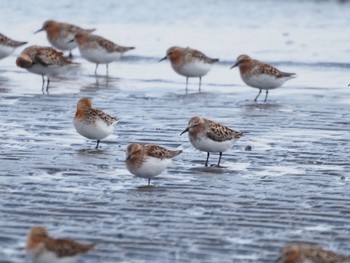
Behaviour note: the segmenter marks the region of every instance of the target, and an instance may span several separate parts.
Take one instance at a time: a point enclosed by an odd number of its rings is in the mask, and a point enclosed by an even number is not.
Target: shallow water
[[[349,85],[350,53],[348,32],[350,4],[333,1],[220,1],[214,4],[210,1],[177,1],[173,3],[151,0],[141,4],[137,1],[114,2],[106,0],[95,6],[95,1],[71,3],[64,1],[51,2],[39,1],[25,7],[21,1],[0,2],[0,23],[4,34],[15,39],[28,41],[32,44],[48,45],[44,34],[32,35],[47,18],[76,23],[87,28],[96,27],[97,33],[123,45],[134,45],[136,49],[126,54],[122,61],[110,65],[108,78],[104,77],[105,67],[100,66],[97,77],[93,75],[94,65],[81,59],[77,50],[73,52],[81,66],[58,79],[53,80],[48,94],[41,93],[41,77],[25,72],[13,64],[21,49],[11,56],[0,61],[0,138],[2,142],[0,162],[0,226],[1,262],[24,262],[25,234],[32,225],[45,225],[52,235],[97,243],[96,249],[82,258],[81,262],[269,262],[277,258],[279,248],[289,241],[311,242],[341,253],[349,253],[350,230],[349,125]],[[222,161],[223,169],[203,167],[207,155],[192,148],[186,136],[178,136],[193,115],[210,118],[235,129],[249,132],[230,150],[224,153]],[[131,142],[154,142],[169,148],[181,148],[185,152],[176,158],[168,170],[152,181],[152,188],[145,187],[147,180],[130,176],[123,163],[126,145]],[[235,59],[242,52],[275,65],[284,71],[298,73],[298,78],[289,81],[281,88],[270,92],[268,103],[252,102],[258,91],[243,84],[236,69],[229,70]],[[94,105],[119,118],[116,131],[100,144],[101,150],[94,150],[95,143],[84,139],[75,132],[71,122],[76,103],[83,96],[92,97]],[[197,48],[220,61],[203,80],[202,92],[198,93],[198,79],[190,79],[189,93],[185,93],[185,79],[173,72],[168,62],[157,63],[168,47],[176,44]],[[211,154],[210,163],[216,164],[219,155]],[[253,151],[244,151],[249,144]]]

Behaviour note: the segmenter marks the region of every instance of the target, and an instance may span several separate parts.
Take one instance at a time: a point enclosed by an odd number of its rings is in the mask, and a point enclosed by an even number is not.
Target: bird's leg
[[[219,168],[227,168],[225,167],[220,165],[221,160],[222,156],[222,152],[219,153],[219,157],[218,164],[216,165],[211,165],[216,167]]]
[[[268,101],[267,100],[268,94],[268,90],[266,90],[266,93],[264,102]]]
[[[201,77],[199,77],[199,94],[201,91]]]
[[[95,148],[95,149],[99,149],[98,148],[100,141],[101,140],[97,140],[97,144]]]
[[[69,58],[73,58],[72,51],[70,49],[69,54]]]
[[[107,62],[106,67],[107,77],[109,72],[108,69],[108,63]]]
[[[188,77],[186,77],[186,92],[187,94],[188,86]]]
[[[218,165],[216,166],[220,167],[221,158],[222,156],[222,152],[219,153],[219,158]]]
[[[263,90],[259,89],[259,93],[258,94],[254,100],[255,101],[257,101],[258,98],[261,93],[261,91]]]
[[[96,62],[95,75],[97,74],[97,69],[99,64],[97,63]]]
[[[49,77],[47,75],[47,82],[46,91],[48,94],[48,92],[50,81]]]
[[[148,186],[150,186],[151,178],[148,178]]]
[[[205,165],[207,167],[208,166],[208,162],[210,154],[211,153],[207,152],[207,157]]]
[[[44,95],[44,86],[45,82],[44,75],[42,75],[42,92]]]

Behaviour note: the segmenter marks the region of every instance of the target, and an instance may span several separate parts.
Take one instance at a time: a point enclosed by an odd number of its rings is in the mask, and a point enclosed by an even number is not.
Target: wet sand
[[[243,84],[237,70],[228,70],[234,58],[221,53],[222,59],[202,81],[202,92],[198,92],[198,79],[191,79],[188,92],[185,91],[185,78],[175,74],[167,62],[158,63],[165,50],[141,56],[142,51],[153,49],[147,42],[145,47],[125,55],[122,61],[110,64],[108,78],[104,74],[106,68],[100,65],[98,76],[93,75],[94,65],[81,59],[77,50],[73,51],[80,67],[53,81],[47,95],[41,93],[41,77],[28,73],[14,65],[17,52],[12,56],[0,61],[0,138],[2,143],[0,161],[0,237],[2,249],[0,255],[2,262],[24,262],[25,235],[32,225],[45,225],[52,235],[97,243],[96,249],[83,257],[82,262],[270,262],[277,259],[279,248],[287,242],[296,241],[310,242],[341,253],[348,253],[350,237],[349,119],[349,63],[324,58],[320,61],[290,59],[281,61],[276,55],[259,55],[286,72],[297,72],[298,78],[288,82],[281,88],[271,91],[267,103],[253,101],[258,91]],[[190,144],[186,135],[180,136],[189,118],[196,115],[212,119],[235,129],[249,132],[223,155],[222,164],[226,168],[204,167],[206,154],[195,150]],[[149,142],[184,151],[164,173],[152,180],[152,187],[145,187],[147,180],[131,176],[124,166],[125,147],[132,142]],[[76,133],[71,122],[77,101],[85,96],[92,98],[94,105],[119,119],[114,134],[101,142],[99,150],[94,150],[95,142],[87,140]],[[217,162],[218,154],[211,154],[210,165]],[[214,56],[211,45],[207,44],[208,55]],[[112,26],[99,25],[107,32]],[[244,151],[247,145],[252,146],[252,151]]]

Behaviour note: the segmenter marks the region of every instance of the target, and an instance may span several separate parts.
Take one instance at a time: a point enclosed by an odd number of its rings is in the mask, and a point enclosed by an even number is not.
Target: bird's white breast
[[[273,75],[264,74],[260,74],[258,75],[252,75],[242,76],[242,80],[248,85],[255,88],[262,89],[266,90],[273,89],[280,87],[284,82],[292,78],[293,77],[285,77],[277,78]]]
[[[0,59],[4,58],[8,56],[14,52],[15,48],[13,47],[2,45],[0,45]]]
[[[147,178],[151,178],[157,175],[158,175],[166,169],[169,164],[171,164],[172,160],[170,159],[165,159],[167,158],[162,159],[151,157],[149,157],[144,161],[140,167],[132,166],[127,163],[127,167],[129,171],[133,174],[138,177]]]
[[[77,256],[61,257],[57,257],[55,253],[51,252],[52,251],[45,250],[44,252],[39,254],[33,253],[27,253],[27,257],[30,263],[76,263],[79,257],[77,254]]]
[[[237,139],[228,140],[220,142],[216,141],[213,140],[205,136],[201,137],[197,137],[197,139],[192,139],[194,138],[189,137],[189,139],[192,145],[197,149],[201,151],[208,152],[223,152],[227,150],[232,147],[236,140]]]
[[[56,67],[55,65],[47,67],[39,64],[35,64],[28,68],[25,68],[30,72],[36,74],[48,76],[54,76],[58,75],[63,71],[63,67],[58,65]]]
[[[81,120],[79,120],[73,119],[73,124],[77,132],[81,135],[89,139],[100,140],[104,139],[106,137],[112,133],[114,129],[114,125],[108,125],[103,121],[99,119],[95,121],[95,124],[91,123],[87,123]]]
[[[70,41],[74,39],[74,35],[72,34],[67,34],[67,36],[65,37],[60,36],[52,39],[48,38],[48,41],[56,48],[62,50],[71,50],[77,47],[77,45],[75,41]]]
[[[211,68],[211,64],[202,62],[203,61],[194,61],[192,62],[186,63],[180,66],[172,65],[174,71],[183,76],[190,77],[200,77],[206,75]]]
[[[107,64],[117,60],[121,58],[122,53],[118,52],[108,52],[103,48],[99,46],[95,47],[97,48],[89,47],[79,47],[79,49],[81,56],[92,63]]]

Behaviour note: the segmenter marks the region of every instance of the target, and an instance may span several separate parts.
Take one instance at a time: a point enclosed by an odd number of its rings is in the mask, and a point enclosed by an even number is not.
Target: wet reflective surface
[[[150,1],[148,5],[136,7],[133,1],[118,5],[106,0],[94,9],[93,3],[87,2],[85,7],[63,1],[56,3],[56,15],[45,2],[37,1],[41,11],[35,16],[32,9],[22,12],[15,0],[1,7],[4,34],[19,40],[28,40],[32,44],[48,45],[44,35],[31,35],[47,18],[54,18],[98,29],[97,33],[121,44],[137,46],[135,50],[125,55],[122,61],[110,64],[108,78],[103,65],[99,67],[97,77],[93,74],[95,65],[81,59],[77,50],[73,52],[80,66],[58,79],[52,80],[48,95],[41,92],[41,78],[16,67],[14,62],[19,50],[12,56],[0,61],[0,138],[2,143],[0,161],[0,254],[2,262],[24,262],[25,235],[32,225],[45,225],[54,237],[68,237],[84,242],[96,242],[96,249],[82,258],[80,262],[271,262],[278,258],[278,249],[288,241],[310,242],[341,253],[349,253],[350,229],[350,191],[349,164],[350,140],[349,85],[350,53],[348,37],[344,32],[348,25],[349,4],[336,2],[287,2],[276,6],[274,1],[266,1],[264,8],[259,1],[244,5],[239,2],[223,1],[216,6],[201,1],[197,6],[201,12],[182,13],[182,5]],[[196,151],[189,143],[186,135],[180,136],[190,117],[196,115],[215,120],[234,129],[249,132],[223,155],[222,164],[226,168],[204,167],[206,153]],[[125,148],[130,142],[152,142],[172,149],[179,148],[185,150],[164,173],[152,180],[152,187],[145,187],[147,180],[131,176],[124,166]],[[284,71],[297,73],[299,78],[288,81],[282,88],[270,91],[268,102],[253,101],[258,91],[243,84],[237,70],[228,70],[240,53],[245,53],[274,65]],[[198,79],[190,79],[189,91],[185,92],[185,78],[174,73],[167,61],[158,63],[168,47],[175,44],[198,48],[208,55],[222,60],[202,80],[202,93],[198,92]],[[83,95],[92,98],[94,105],[119,119],[114,134],[101,142],[99,151],[94,149],[95,142],[87,140],[76,133],[72,124],[76,103]],[[218,154],[210,154],[210,164],[217,164]],[[175,10],[170,16],[160,15],[170,8]],[[250,19],[243,14],[254,14],[257,19]],[[152,16],[144,17],[149,10],[155,10]],[[101,20],[88,12],[93,9]],[[248,144],[253,150],[244,151]]]

